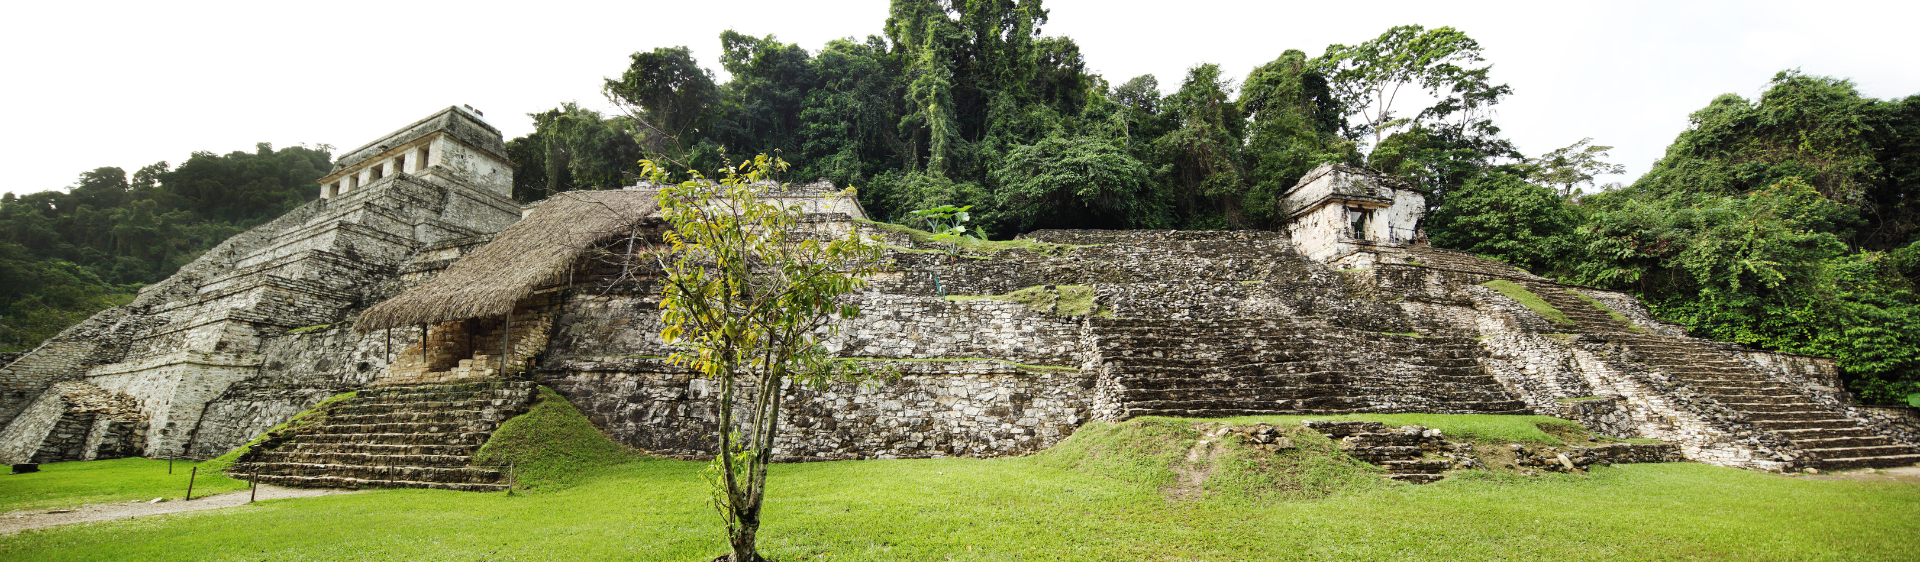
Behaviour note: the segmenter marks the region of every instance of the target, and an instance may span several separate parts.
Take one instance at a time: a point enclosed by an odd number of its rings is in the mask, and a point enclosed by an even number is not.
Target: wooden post
[[[173,474],[173,459],[169,457],[168,462],[168,474],[171,475]]]
[[[391,338],[391,328],[383,330],[386,342],[385,347],[385,360],[391,365],[393,357]]]
[[[420,324],[420,343],[421,359],[423,366],[423,372],[430,370],[427,352],[427,335],[428,333],[426,324]]]
[[[501,357],[499,361],[500,376],[507,376],[507,360],[511,347],[510,339],[511,317],[513,311],[510,304],[510,309],[506,315],[503,326],[503,336]]]
[[[507,493],[509,496],[513,495],[513,489],[515,482],[515,467],[514,463],[510,462],[509,467],[509,477]]]
[[[256,470],[251,481],[249,503],[253,503],[257,497],[258,474]]]
[[[197,465],[191,469],[189,484],[187,490],[185,499],[190,501],[192,497],[191,494],[194,484],[195,477],[197,477]]]

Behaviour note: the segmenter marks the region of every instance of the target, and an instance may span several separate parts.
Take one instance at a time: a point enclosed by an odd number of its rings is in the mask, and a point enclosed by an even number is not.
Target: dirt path
[[[26,530],[76,523],[113,520],[144,516],[225,508],[247,505],[250,491],[242,490],[183,501],[176,498],[155,504],[142,501],[88,505],[70,509],[45,509],[19,510],[0,514],[0,536],[9,535]],[[257,499],[262,500],[358,493],[350,490],[288,488],[269,485],[259,485]]]

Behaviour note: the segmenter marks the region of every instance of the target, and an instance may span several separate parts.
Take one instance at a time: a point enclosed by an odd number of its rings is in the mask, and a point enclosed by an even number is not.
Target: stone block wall
[[[1088,415],[1094,381],[1076,370],[1034,370],[988,361],[954,362],[870,362],[868,367],[892,373],[874,381],[834,383],[820,389],[789,387],[775,454],[784,461],[1020,455],[1041,450],[1069,436]],[[692,457],[711,456],[718,409],[715,383],[655,359],[563,360],[540,376],[617,442],[656,453]]]

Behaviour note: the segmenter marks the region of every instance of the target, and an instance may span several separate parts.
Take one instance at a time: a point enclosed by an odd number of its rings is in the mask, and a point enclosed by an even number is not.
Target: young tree
[[[714,504],[727,526],[732,562],[759,562],[755,538],[761,523],[768,468],[778,431],[783,389],[790,383],[815,385],[862,374],[853,362],[834,358],[818,341],[834,329],[833,317],[856,317],[860,310],[839,298],[865,285],[864,278],[877,272],[883,245],[850,232],[838,238],[801,231],[804,209],[798,205],[784,207],[764,196],[772,185],[765,180],[788,164],[763,155],[736,167],[730,164],[719,182],[699,178],[658,190],[661,217],[672,227],[663,237],[666,248],[656,255],[665,274],[662,299],[665,341],[682,348],[671,360],[719,383],[715,460],[711,466]],[[649,161],[642,165],[655,180],[665,179],[665,171]],[[852,198],[852,188],[838,195]]]
[[[1575,144],[1555,150],[1536,158],[1527,159],[1524,166],[1528,168],[1535,180],[1550,185],[1559,186],[1563,198],[1571,199],[1579,192],[1578,186],[1582,184],[1592,184],[1596,175],[1625,173],[1625,166],[1602,161],[1613,147],[1609,146],[1591,145],[1592,138],[1584,138]]]
[[[1317,68],[1328,77],[1341,106],[1364,121],[1354,126],[1356,134],[1371,134],[1376,147],[1384,140],[1388,131],[1398,126],[1417,124],[1429,119],[1456,117],[1459,126],[1470,126],[1480,121],[1481,112],[1512,91],[1508,86],[1490,84],[1488,76],[1491,66],[1469,67],[1483,60],[1478,42],[1450,26],[1427,30],[1418,24],[1393,27],[1375,39],[1354,46],[1330,45],[1323,56],[1315,61]],[[1438,101],[1411,118],[1403,118],[1393,110],[1402,88],[1414,86]]]

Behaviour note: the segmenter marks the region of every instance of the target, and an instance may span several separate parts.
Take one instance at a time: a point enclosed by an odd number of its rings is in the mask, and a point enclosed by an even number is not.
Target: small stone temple
[[[1684,328],[1658,321],[1631,295],[1556,282],[1498,262],[1424,245],[1417,234],[1425,197],[1419,189],[1366,169],[1327,164],[1283,194],[1291,219],[1282,231],[1037,231],[1019,248],[954,256],[920,247],[905,229],[868,221],[863,209],[830,183],[778,186],[767,197],[804,205],[813,236],[876,235],[889,245],[885,270],[851,298],[863,314],[842,320],[827,348],[888,376],[877,381],[790,389],[776,454],[786,460],[1018,456],[1057,444],[1084,423],[1140,417],[1401,412],[1550,415],[1575,420],[1606,436],[1665,440],[1691,461],[1765,470],[1908,465],[1920,460],[1920,419],[1911,408],[1865,407],[1843,390],[1832,359],[1770,352],[1688,337]],[[509,199],[512,170],[499,132],[473,111],[453,106],[343,155],[320,184],[320,199],[226,241],[129,304],[102,312],[0,368],[0,462],[46,462],[123,456],[209,458],[231,450],[331,396],[357,390],[358,395],[328,405],[323,423],[266,436],[232,470],[264,482],[317,486],[414,486],[491,491],[505,485],[503,473],[470,460],[499,424],[524,410],[542,385],[576,406],[610,439],[661,455],[710,455],[718,402],[709,382],[665,360],[674,350],[660,339],[659,272],[642,252],[667,229],[654,212],[654,186],[563,194],[525,207]]]

